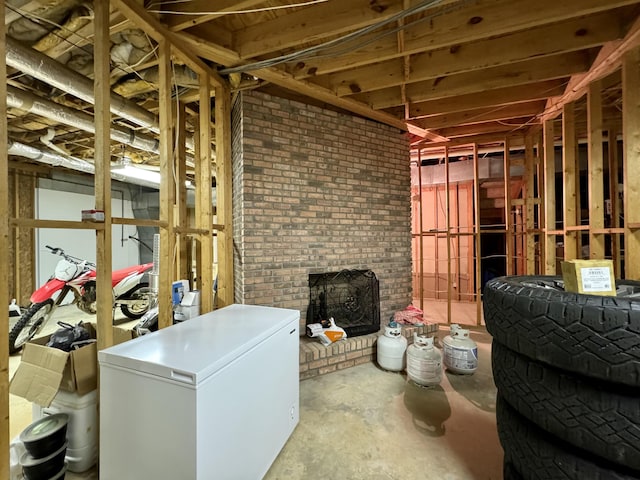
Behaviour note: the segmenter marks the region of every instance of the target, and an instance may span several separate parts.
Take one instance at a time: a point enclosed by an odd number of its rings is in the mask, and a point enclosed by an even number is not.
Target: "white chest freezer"
[[[100,371],[100,446],[99,467],[101,480],[191,480],[257,480],[263,477],[299,421],[299,312],[294,310],[235,304],[98,352]]]

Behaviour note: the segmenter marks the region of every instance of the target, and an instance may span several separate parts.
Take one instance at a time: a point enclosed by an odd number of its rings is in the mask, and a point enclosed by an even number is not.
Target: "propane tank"
[[[380,367],[389,371],[400,371],[404,369],[405,359],[405,352],[407,348],[407,340],[402,334],[401,328],[393,319],[385,328],[384,334],[378,337],[377,342],[377,361]]]
[[[442,375],[442,357],[440,351],[433,345],[433,337],[428,337],[414,333],[414,343],[407,348],[407,373],[409,378],[418,385],[427,386],[434,386],[440,383]]]
[[[477,344],[469,336],[469,330],[459,328],[451,329],[451,335],[446,336],[443,341],[444,349],[443,361],[446,368],[453,373],[464,374],[473,374],[476,370],[478,366],[478,357]]]

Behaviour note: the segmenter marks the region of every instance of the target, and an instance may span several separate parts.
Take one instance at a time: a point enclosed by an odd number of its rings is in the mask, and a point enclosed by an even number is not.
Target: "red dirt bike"
[[[67,254],[61,249],[45,246],[53,254],[63,257],[56,265],[54,275],[31,295],[31,303],[11,330],[9,336],[9,345],[10,353],[17,352],[42,329],[69,292],[73,292],[74,298],[73,303],[81,310],[90,314],[96,314],[96,265],[90,262]],[[150,304],[150,292],[145,274],[152,269],[153,263],[148,263],[117,270],[112,273],[113,308],[119,307],[124,315],[131,319],[139,319],[148,311]]]

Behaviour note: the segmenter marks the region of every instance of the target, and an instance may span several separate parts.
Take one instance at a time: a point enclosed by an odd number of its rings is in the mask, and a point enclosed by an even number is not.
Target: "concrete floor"
[[[374,364],[366,364],[300,382],[300,422],[266,476],[265,480],[388,479],[407,480],[427,478],[446,480],[484,480],[501,479],[503,454],[496,431],[495,410],[496,390],[491,376],[490,355],[491,338],[482,327],[472,329],[472,338],[477,342],[479,351],[479,368],[472,377],[444,373],[441,386],[426,388],[417,386],[406,378],[406,374],[383,371]],[[31,404],[10,394],[10,417],[11,439],[31,422]],[[92,319],[72,307],[62,307],[56,315]],[[98,478],[96,469],[80,474],[67,473],[67,480]],[[10,375],[18,367],[20,356],[13,356],[10,361]],[[432,317],[442,313],[442,304],[432,308]],[[475,305],[469,305],[468,316],[475,320]],[[440,341],[448,332],[448,326],[440,327]]]

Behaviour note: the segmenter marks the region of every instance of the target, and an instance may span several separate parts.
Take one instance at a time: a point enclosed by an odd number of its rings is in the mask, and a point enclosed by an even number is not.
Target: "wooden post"
[[[625,279],[640,280],[640,207],[640,151],[640,99],[640,46],[625,53],[623,60],[623,135],[624,149],[623,164],[624,182],[623,180],[625,240],[624,255]]]
[[[545,263],[544,273],[547,275],[556,275],[556,237],[555,233],[548,233],[556,230],[556,199],[555,176],[556,171],[555,162],[554,131],[553,120],[548,120],[544,122],[543,132],[544,138],[544,177],[545,233],[544,237]]]
[[[419,206],[418,210],[419,218],[419,230],[420,234],[419,239],[419,253],[420,257],[419,268],[419,283],[420,309],[424,312],[424,225],[423,212],[422,171],[421,148],[418,148],[418,198]]]
[[[223,230],[217,234],[219,264],[218,291],[219,306],[231,305],[234,301],[233,238],[232,185],[231,132],[231,98],[230,89],[226,86],[217,86],[215,90],[216,150],[217,210],[218,223],[223,225]]]
[[[6,279],[9,275],[9,202],[8,159],[7,116],[6,101],[2,100],[0,104],[0,251],[2,255],[0,259],[0,278]],[[0,478],[9,479],[10,475],[9,445],[10,441],[9,418],[9,365],[8,334],[8,320],[2,322],[2,328],[0,328]],[[5,10],[4,5],[0,9],[0,99],[6,99],[7,94],[6,75],[6,41]],[[8,283],[3,280],[0,284],[0,301],[6,305],[9,298]]]
[[[451,233],[450,204],[450,195],[449,188],[450,182],[449,173],[449,152],[448,147],[445,147],[445,216],[446,230],[447,252],[447,323],[451,323],[451,278]]]
[[[480,327],[482,320],[481,281],[482,283],[481,266],[481,232],[480,197],[479,170],[478,145],[474,143],[473,148],[474,174],[474,221],[475,259],[475,286],[476,308],[476,323]]]
[[[564,260],[570,260],[578,258],[578,243],[576,230],[568,230],[568,228],[577,226],[578,211],[576,187],[577,163],[577,147],[575,127],[575,104],[571,102],[564,105],[563,110],[563,204],[564,216],[563,220],[564,228]]]
[[[201,298],[201,313],[206,313],[213,310],[213,242],[211,230],[213,223],[211,159],[211,113],[210,80],[208,75],[204,74],[200,76],[199,97],[199,153],[197,174],[196,203],[196,214],[197,228],[204,230],[208,233],[199,235],[200,255],[199,275],[200,283],[199,287]],[[230,243],[229,248],[233,248]]]
[[[173,219],[173,213],[175,201],[175,190],[173,170],[173,118],[171,68],[171,46],[166,39],[159,42],[159,99],[160,153],[159,157],[161,178],[159,196],[159,220],[167,226],[160,228],[160,257],[158,291],[158,328],[164,328],[173,325],[172,291],[172,284],[175,279],[174,272],[174,261],[175,233]]]
[[[595,81],[589,85],[588,96],[588,181],[589,203],[589,250],[591,259],[605,259],[605,234],[593,232],[594,230],[602,232],[604,226],[604,176],[603,172],[604,158],[603,152],[602,85],[601,81]]]
[[[184,103],[179,102],[177,110],[176,133],[176,147],[175,170],[176,185],[175,186],[176,203],[174,224],[176,227],[184,229],[188,226],[187,209],[186,180],[186,111]],[[177,244],[176,269],[177,275],[179,279],[188,279],[190,287],[193,287],[192,283],[191,266],[188,262],[187,242],[188,236],[181,232],[176,239]]]
[[[513,275],[513,242],[511,214],[512,205],[511,200],[510,161],[510,143],[507,137],[504,142],[504,165],[503,169],[505,204],[505,239],[506,275]]]
[[[96,254],[97,275],[96,279],[97,299],[97,333],[98,349],[103,349],[113,344],[113,331],[112,327],[113,311],[113,297],[111,281],[112,263],[112,222],[111,199],[111,178],[110,173],[111,161],[110,138],[111,125],[110,104],[110,53],[109,16],[110,4],[109,0],[105,0],[94,4],[94,22],[95,36],[94,49],[95,141],[95,209],[104,211],[105,220],[102,228],[97,229]]]
[[[525,237],[526,247],[525,251],[526,263],[526,275],[535,275],[536,256],[535,258],[535,235],[533,231],[535,228],[534,218],[535,220],[534,207],[535,165],[533,139],[532,134],[525,135],[525,177],[526,181],[525,196],[525,203],[524,207],[525,211]]]
[[[608,129],[608,149],[610,197],[611,207],[611,228],[619,228],[621,207],[618,171],[619,173],[619,160],[617,140],[617,130],[612,127]],[[611,235],[611,252],[616,278],[621,278],[622,272],[621,273],[620,236],[617,232]]]

